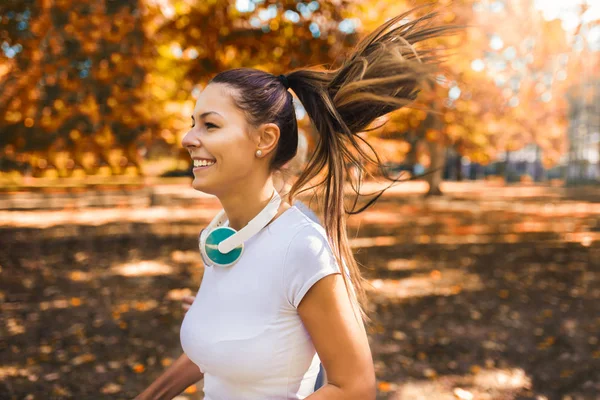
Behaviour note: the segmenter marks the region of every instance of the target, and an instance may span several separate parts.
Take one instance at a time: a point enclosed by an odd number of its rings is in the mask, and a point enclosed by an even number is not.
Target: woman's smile
[[[193,161],[193,170],[194,172],[198,171],[205,170],[216,164],[216,160],[207,159],[199,158],[194,158]]]

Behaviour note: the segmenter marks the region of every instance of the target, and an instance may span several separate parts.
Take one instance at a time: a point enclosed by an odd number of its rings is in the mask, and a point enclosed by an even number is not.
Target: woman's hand
[[[195,296],[184,296],[182,299],[182,308],[187,312],[191,306],[195,299]]]

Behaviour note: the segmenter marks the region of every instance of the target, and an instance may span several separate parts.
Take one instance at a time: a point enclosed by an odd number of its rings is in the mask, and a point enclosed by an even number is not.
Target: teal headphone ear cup
[[[213,219],[206,229],[202,230],[200,235],[199,246],[202,259],[206,266],[216,266],[227,267],[233,265],[241,258],[244,248],[244,242],[249,239],[263,229],[275,217],[281,203],[281,198],[275,189],[271,198],[265,208],[244,226],[239,232],[232,228],[227,226],[223,226],[227,221],[227,217],[223,208]],[[231,250],[226,253],[222,253],[218,248],[222,243],[221,250]],[[232,249],[230,249],[234,246],[238,246]]]
[[[219,227],[212,230],[207,236],[203,245],[204,249],[204,253],[212,265],[213,264],[219,266],[228,266],[234,264],[241,257],[243,250],[243,244],[227,253],[221,253],[218,249],[219,243],[236,233],[235,229],[228,227]]]

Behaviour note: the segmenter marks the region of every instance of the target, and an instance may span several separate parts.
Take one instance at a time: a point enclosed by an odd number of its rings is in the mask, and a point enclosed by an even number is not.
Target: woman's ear
[[[262,156],[260,157],[264,157],[274,151],[276,147],[280,137],[280,129],[276,124],[272,123],[268,123],[260,126],[258,130],[257,141],[257,146],[256,150],[261,150]]]

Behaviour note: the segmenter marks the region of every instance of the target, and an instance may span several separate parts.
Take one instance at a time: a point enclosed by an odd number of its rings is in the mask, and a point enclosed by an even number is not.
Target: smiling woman
[[[353,177],[346,168],[363,168],[370,163],[383,168],[377,156],[359,134],[375,119],[410,103],[433,69],[425,63],[431,58],[417,54],[413,44],[433,38],[444,32],[444,28],[427,26],[432,14],[398,25],[407,18],[408,13],[391,19],[363,40],[339,68],[331,70],[302,69],[278,76],[254,69],[237,69],[222,72],[215,76],[197,99],[190,129],[182,143],[194,161],[194,189],[218,196],[223,209],[200,235],[199,246],[206,266],[200,289],[183,322],[180,334],[184,355],[140,395],[139,399],[171,398],[204,376],[206,400],[311,399],[369,400],[375,398],[375,372],[364,323],[369,321],[364,310],[367,303],[361,275],[347,239],[344,203],[344,181]],[[319,140],[304,170],[287,195],[280,196],[276,189],[275,174],[295,156],[298,146],[298,128],[290,88],[298,96],[319,135]],[[301,212],[293,203],[295,195],[316,179],[325,194],[323,200],[324,228]],[[321,363],[327,372],[327,384],[314,390]]]

